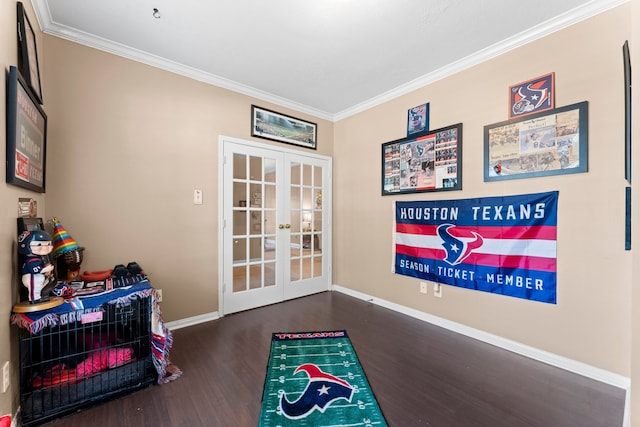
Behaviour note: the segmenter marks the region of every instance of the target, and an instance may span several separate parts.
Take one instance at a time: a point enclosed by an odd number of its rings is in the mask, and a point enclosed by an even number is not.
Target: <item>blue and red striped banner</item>
[[[395,215],[395,273],[449,285],[549,303],[556,303],[556,240],[558,191],[536,194],[454,200],[396,202]]]

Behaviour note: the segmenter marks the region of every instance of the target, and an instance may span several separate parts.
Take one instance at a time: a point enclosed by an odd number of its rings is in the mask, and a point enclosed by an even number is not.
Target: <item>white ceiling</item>
[[[67,39],[330,120],[338,120],[400,95],[621,4],[628,0],[237,0],[32,0],[38,21],[44,32]],[[153,17],[153,8],[158,8],[160,19]]]

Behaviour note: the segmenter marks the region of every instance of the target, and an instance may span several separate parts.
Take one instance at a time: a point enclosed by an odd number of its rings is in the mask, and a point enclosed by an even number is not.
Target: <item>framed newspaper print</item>
[[[400,139],[382,144],[382,196],[389,195],[412,193],[457,190],[462,190],[462,170],[461,166],[462,152],[462,123],[430,131],[416,136]]]
[[[588,102],[579,103],[521,118],[484,126],[484,181],[492,181],[586,172],[588,167]]]

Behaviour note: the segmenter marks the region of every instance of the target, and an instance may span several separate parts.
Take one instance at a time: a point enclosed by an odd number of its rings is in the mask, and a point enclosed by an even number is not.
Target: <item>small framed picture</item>
[[[421,105],[414,107],[408,110],[407,132],[407,136],[415,135],[424,132],[428,131],[429,127],[429,102]]]
[[[531,80],[519,83],[509,87],[509,119],[520,117],[551,110],[555,107],[554,78],[554,73],[550,73],[545,75],[537,77]]]

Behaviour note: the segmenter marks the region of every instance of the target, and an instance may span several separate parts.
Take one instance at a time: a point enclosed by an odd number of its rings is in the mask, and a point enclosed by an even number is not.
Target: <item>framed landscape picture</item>
[[[262,108],[252,105],[252,119],[251,136],[267,139],[300,146],[313,149],[316,149],[317,143],[317,124]]]

